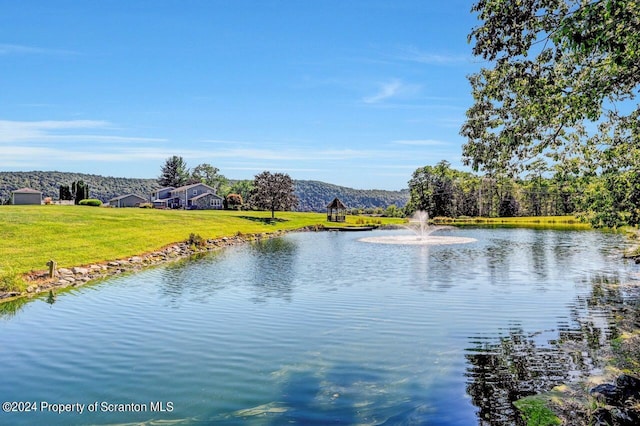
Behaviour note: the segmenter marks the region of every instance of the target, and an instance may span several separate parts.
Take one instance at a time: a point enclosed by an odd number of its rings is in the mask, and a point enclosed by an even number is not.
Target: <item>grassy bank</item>
[[[463,217],[454,219],[437,217],[433,219],[433,222],[438,224],[461,225],[476,225],[524,227],[535,227],[573,229],[591,229],[590,225],[582,222],[574,216],[531,216],[527,217]]]
[[[206,238],[218,238],[239,233],[248,234],[297,229],[318,224],[327,225],[325,214],[317,213],[276,212],[276,221],[270,221],[270,212],[240,211],[200,211],[137,209],[112,209],[81,206],[1,206],[0,211],[0,276],[22,274],[34,270],[44,270],[49,259],[54,259],[60,267],[68,267],[121,258],[151,251],[175,242],[186,241],[192,232]],[[379,221],[383,224],[402,223],[402,219],[378,218],[372,219],[348,216],[346,225],[359,225],[362,220]]]

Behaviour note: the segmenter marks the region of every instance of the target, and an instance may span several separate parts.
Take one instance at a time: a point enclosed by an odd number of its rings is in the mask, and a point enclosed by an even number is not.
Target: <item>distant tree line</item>
[[[527,175],[514,178],[501,175],[479,175],[452,169],[447,161],[442,161],[433,166],[425,166],[415,170],[409,183],[410,199],[404,212],[410,214],[417,210],[427,211],[431,217],[442,216],[450,217],[471,216],[505,217],[519,216],[577,215],[597,227],[615,227],[631,223],[637,223],[638,210],[636,206],[640,205],[640,182],[629,182],[621,178],[617,185],[607,181],[612,177],[604,175],[571,173],[564,167],[548,168],[542,160],[535,165]],[[617,191],[609,189],[617,186]]]

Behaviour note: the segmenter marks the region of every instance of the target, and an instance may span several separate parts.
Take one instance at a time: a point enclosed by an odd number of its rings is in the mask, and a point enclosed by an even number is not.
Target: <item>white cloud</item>
[[[415,146],[446,146],[450,144],[444,141],[429,139],[425,139],[423,140],[396,140],[392,142],[395,144]]]
[[[327,170],[316,168],[279,168],[276,170],[272,169],[271,171],[289,172],[322,172]],[[253,167],[235,167],[233,166],[229,167],[225,167],[225,170],[242,171],[246,171],[259,172],[265,170],[264,165],[257,165]]]
[[[423,64],[441,65],[458,64],[471,61],[472,57],[470,55],[452,54],[432,53],[423,51],[413,46],[407,46],[399,49],[396,55],[396,58],[404,61],[415,62]]]
[[[164,159],[173,154],[173,152],[160,152],[152,149],[144,150],[138,150],[126,149],[111,151],[98,151],[94,152],[83,150],[71,150],[54,148],[42,147],[8,146],[3,148],[4,157],[0,161],[0,165],[4,165],[6,161],[20,162],[31,161],[39,162],[56,161],[79,162],[91,161],[94,162],[123,162],[132,161],[140,159]]]
[[[398,79],[392,79],[391,81],[380,84],[377,92],[370,96],[367,96],[362,99],[363,102],[370,105],[387,105],[386,101],[393,99],[403,99],[414,98],[422,91],[422,86],[415,84],[408,84]]]
[[[363,102],[369,104],[375,104],[393,97],[400,93],[403,87],[402,81],[395,79],[387,83],[382,84],[377,93],[371,96],[363,98]]]
[[[213,144],[226,145],[236,145],[234,146],[243,145],[247,145],[248,143],[246,142],[234,140],[213,139],[207,139],[200,141],[203,143]]]
[[[231,170],[263,170],[267,168],[297,172],[305,172],[322,171],[316,167],[304,167],[304,162],[318,162],[328,161],[333,163],[342,161],[376,159],[403,158],[403,154],[392,151],[376,150],[357,150],[353,149],[333,150],[240,149],[210,150],[177,149],[170,147],[129,147],[120,145],[110,146],[101,146],[92,151],[83,146],[63,148],[46,146],[5,145],[1,148],[3,154],[0,158],[0,168],[5,167],[49,165],[58,162],[126,163],[148,160],[160,162],[174,155],[181,156],[187,160],[194,160],[200,162],[229,161],[236,164],[224,168]]]
[[[206,157],[217,158],[234,158],[246,160],[292,161],[344,160],[358,158],[367,158],[379,156],[383,157],[389,154],[386,152],[371,150],[339,149],[316,150],[306,149],[287,149],[275,148],[267,149],[263,148],[259,149],[255,148],[237,148],[235,149],[226,149],[218,150],[207,153]]]
[[[66,55],[72,55],[76,54],[76,52],[60,49],[42,48],[30,46],[14,44],[0,43],[0,55],[19,54],[43,54]]]
[[[62,141],[72,141],[95,142],[109,142],[114,143],[121,142],[125,143],[136,142],[167,142],[169,139],[159,138],[138,137],[122,136],[96,135],[76,134],[78,135],[56,135],[58,136],[50,135],[43,140]]]
[[[119,136],[100,134],[79,134],[69,133],[70,131],[82,129],[82,130],[91,129],[101,131],[111,130],[111,124],[105,121],[91,120],[49,121],[16,121],[0,120],[0,143],[31,142],[47,142],[51,141],[60,142],[76,142],[80,141],[85,142],[162,142],[167,140],[165,139],[140,137]]]

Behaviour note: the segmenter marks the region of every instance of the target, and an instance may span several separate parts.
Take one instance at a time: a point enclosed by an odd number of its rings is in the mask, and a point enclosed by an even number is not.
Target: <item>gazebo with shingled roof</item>
[[[347,206],[340,200],[336,197],[332,202],[327,205],[327,221],[334,222],[345,222]]]

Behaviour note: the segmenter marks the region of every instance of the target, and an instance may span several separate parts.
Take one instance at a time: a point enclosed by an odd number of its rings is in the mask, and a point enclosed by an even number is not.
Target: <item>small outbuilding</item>
[[[22,188],[12,192],[11,203],[14,205],[38,205],[42,204],[42,192],[34,189],[28,188]]]
[[[112,207],[136,207],[143,203],[145,203],[148,201],[145,198],[135,194],[127,194],[117,197],[113,198],[109,200],[109,205]]]
[[[346,212],[348,208],[343,202],[336,197],[332,202],[327,205],[327,221],[334,222],[345,222],[346,218]]]

